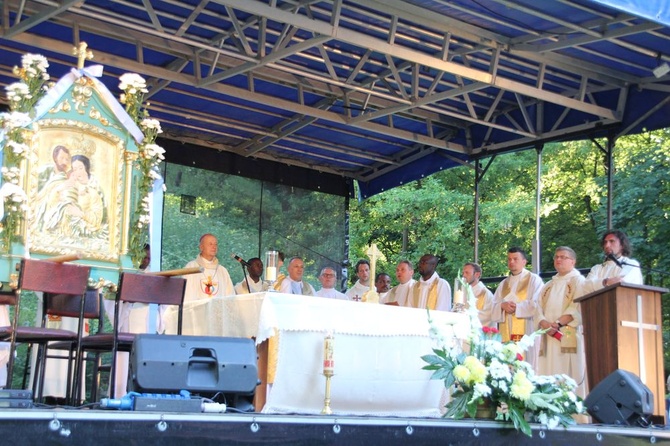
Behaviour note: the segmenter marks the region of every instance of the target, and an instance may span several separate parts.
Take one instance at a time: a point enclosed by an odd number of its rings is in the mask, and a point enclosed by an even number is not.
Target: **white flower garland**
[[[136,162],[140,173],[138,184],[139,196],[131,228],[129,252],[134,264],[138,266],[144,255],[144,247],[148,242],[149,238],[150,210],[150,201],[149,197],[154,181],[160,177],[159,166],[164,159],[164,149],[155,143],[158,134],[163,133],[158,120],[150,118],[148,113],[143,104],[144,100],[144,95],[148,92],[145,79],[135,73],[128,73],[121,76],[119,87],[123,92],[120,97],[120,102],[125,105],[125,109],[142,131],[144,135],[144,139],[138,147],[139,156]]]
[[[3,249],[9,251],[11,244],[15,241],[20,224],[24,220],[29,208],[26,202],[26,194],[19,184],[21,176],[20,165],[28,153],[28,147],[25,130],[31,123],[35,104],[44,96],[48,87],[46,83],[50,78],[47,72],[48,62],[44,56],[31,54],[27,54],[22,57],[21,67],[15,66],[13,72],[21,80],[6,86],[6,90],[10,108],[10,113],[0,113],[0,145],[3,149],[2,181],[4,185],[0,189],[0,195],[2,200],[0,218],[0,227]]]

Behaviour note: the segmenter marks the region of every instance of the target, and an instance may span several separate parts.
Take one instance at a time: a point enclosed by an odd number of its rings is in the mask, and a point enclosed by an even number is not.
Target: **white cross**
[[[637,297],[637,310],[638,318],[637,322],[625,321],[621,321],[621,325],[624,327],[637,328],[638,334],[638,348],[640,376],[644,384],[646,384],[646,367],[644,351],[643,331],[644,329],[657,331],[661,328],[655,324],[642,323],[642,296],[638,294]]]
[[[366,251],[366,253],[370,260],[370,274],[371,286],[373,282],[374,284],[375,279],[376,261],[384,255],[378,250],[376,243],[372,243]]]
[[[378,258],[384,258],[383,254],[379,251],[376,244],[372,243],[368,248],[366,252],[370,260],[370,274],[369,278],[370,286],[369,290],[364,294],[362,300],[367,302],[378,303],[379,297],[376,291],[375,285],[376,269],[376,262]]]

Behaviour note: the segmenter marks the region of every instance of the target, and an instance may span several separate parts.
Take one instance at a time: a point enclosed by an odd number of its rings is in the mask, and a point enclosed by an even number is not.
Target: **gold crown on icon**
[[[90,159],[96,151],[96,143],[92,140],[87,138],[82,135],[78,135],[80,136],[75,136],[68,139],[67,147],[71,148],[70,149],[71,156],[78,155],[83,155]]]

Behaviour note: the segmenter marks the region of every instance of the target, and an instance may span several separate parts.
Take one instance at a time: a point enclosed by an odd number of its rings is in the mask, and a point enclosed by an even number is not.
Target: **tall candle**
[[[454,292],[453,303],[456,304],[463,304],[464,302],[464,296],[463,291],[459,289]]]
[[[332,335],[328,334],[324,339],[323,366],[323,374],[334,374],[334,361],[333,357],[334,345],[334,340]]]
[[[273,266],[274,267],[268,267],[266,268],[265,279],[269,281],[275,281],[277,277],[277,268]]]

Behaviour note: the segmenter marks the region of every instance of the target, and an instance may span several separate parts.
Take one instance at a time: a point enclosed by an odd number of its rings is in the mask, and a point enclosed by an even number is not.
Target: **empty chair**
[[[107,352],[113,353],[109,376],[109,395],[114,396],[116,374],[118,373],[116,363],[116,352],[130,352],[136,335],[135,333],[127,333],[118,331],[121,306],[134,303],[168,305],[178,306],[178,333],[181,335],[183,302],[186,280],[181,277],[173,277],[139,273],[124,272],[120,275],[118,289],[115,300],[115,304],[113,328],[111,333],[105,332],[96,333],[82,339],[81,349],[85,353],[89,352],[99,354]],[[78,387],[76,398],[81,398],[81,393]],[[78,363],[83,362],[83,356],[78,356]]]
[[[33,388],[36,399],[41,400],[47,356],[47,344],[52,341],[71,341],[73,349],[68,356],[68,373],[66,387],[66,398],[70,399],[70,377],[72,368],[71,363],[78,353],[78,346],[83,335],[85,317],[96,317],[100,310],[87,308],[85,296],[90,271],[90,267],[74,264],[64,263],[60,260],[68,259],[75,260],[78,256],[61,256],[54,261],[48,260],[25,259],[21,261],[13,320],[10,326],[0,327],[0,339],[10,342],[10,353],[8,365],[6,387],[11,389],[16,347],[18,343],[29,343],[38,347],[34,373]],[[43,292],[43,316],[39,327],[19,326],[22,291],[32,291]],[[73,317],[78,318],[78,327],[76,331],[71,330],[48,328],[46,325],[49,315]]]

